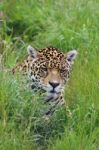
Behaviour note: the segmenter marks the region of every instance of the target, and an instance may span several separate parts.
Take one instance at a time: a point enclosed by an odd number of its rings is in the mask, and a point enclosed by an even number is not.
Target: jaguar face
[[[70,75],[71,67],[75,58],[76,58],[77,52],[76,50],[73,50],[64,54],[58,51],[58,49],[52,47],[43,49],[38,52],[33,48],[30,46],[27,47],[29,55],[30,56],[34,59],[33,60],[30,66],[30,77],[32,81],[35,86],[39,87],[47,92],[47,95],[55,95],[59,94],[64,87],[68,80]]]

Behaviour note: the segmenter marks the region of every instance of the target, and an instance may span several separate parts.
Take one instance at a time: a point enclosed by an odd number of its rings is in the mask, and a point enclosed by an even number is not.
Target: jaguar
[[[58,49],[53,47],[49,47],[41,49],[38,52],[36,49],[29,45],[27,48],[28,54],[27,58],[20,64],[17,64],[15,68],[12,69],[13,73],[16,73],[17,71],[21,72],[20,71],[27,75],[32,84],[32,88],[40,89],[47,94],[45,94],[44,102],[47,103],[51,103],[51,106],[49,110],[45,113],[47,116],[53,114],[57,107],[61,106],[65,104],[64,95],[64,89],[67,84],[70,77],[72,66],[77,55],[77,51],[76,50],[72,50],[68,52],[64,53],[59,51],[61,50]]]

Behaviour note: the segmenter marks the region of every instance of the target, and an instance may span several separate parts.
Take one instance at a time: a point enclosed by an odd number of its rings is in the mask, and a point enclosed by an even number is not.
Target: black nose
[[[56,88],[59,84],[60,83],[50,82],[49,80],[49,84],[54,88]]]

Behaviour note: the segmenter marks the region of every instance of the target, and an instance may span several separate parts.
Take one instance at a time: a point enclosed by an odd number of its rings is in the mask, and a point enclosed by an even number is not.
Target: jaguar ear
[[[34,47],[33,49],[33,47],[29,45],[27,48],[28,53],[31,57],[36,58],[38,53],[37,52],[35,49]]]
[[[76,50],[72,50],[68,52],[67,51],[66,58],[67,60],[71,62],[74,61],[77,55],[77,51]]]

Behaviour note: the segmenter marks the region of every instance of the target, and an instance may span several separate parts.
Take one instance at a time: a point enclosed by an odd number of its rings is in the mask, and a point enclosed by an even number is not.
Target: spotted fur
[[[27,59],[24,60],[24,62],[18,65],[13,69],[13,73],[15,73],[17,71],[21,71],[28,75],[31,81],[33,89],[34,87],[42,89],[46,92],[45,102],[47,103],[52,102],[53,104],[53,105],[46,113],[46,115],[54,114],[53,113],[58,105],[59,106],[60,106],[64,104],[64,98],[63,94],[64,92],[64,88],[68,81],[70,76],[71,68],[75,58],[76,58],[77,52],[76,50],[73,50],[65,54],[61,52],[56,48],[51,47],[39,50],[38,52],[33,48],[30,46],[29,45],[27,49],[28,51],[28,55]]]

